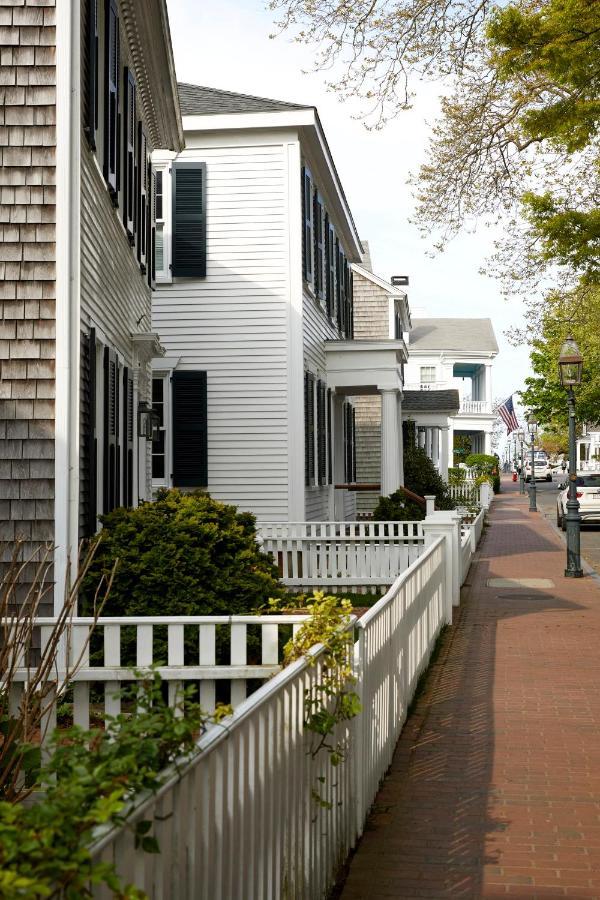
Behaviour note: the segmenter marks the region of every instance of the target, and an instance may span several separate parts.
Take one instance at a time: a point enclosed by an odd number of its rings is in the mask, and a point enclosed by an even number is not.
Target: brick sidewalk
[[[527,512],[527,502],[505,481],[503,494],[493,502],[490,519],[452,625],[443,636],[440,652],[398,744],[390,774],[385,781],[341,895],[344,900],[431,898],[600,898],[600,586],[590,577],[573,581],[564,578],[565,544],[541,516]],[[487,587],[487,580],[494,577],[551,579],[554,586],[544,589]]]

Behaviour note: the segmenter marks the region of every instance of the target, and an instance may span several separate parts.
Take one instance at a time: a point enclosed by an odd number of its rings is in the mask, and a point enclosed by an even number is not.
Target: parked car
[[[547,457],[535,457],[535,481],[552,481],[552,470],[549,464]],[[531,458],[525,460],[525,478],[526,482],[531,482]]]
[[[577,499],[579,500],[582,523],[600,523],[600,471],[592,472],[579,472],[576,477]],[[562,482],[559,486],[559,493],[557,499],[557,525],[566,531],[566,523],[565,519],[567,511],[568,489],[568,482]]]

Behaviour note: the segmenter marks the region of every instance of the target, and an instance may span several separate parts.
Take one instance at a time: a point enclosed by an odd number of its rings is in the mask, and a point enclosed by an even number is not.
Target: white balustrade
[[[485,400],[462,400],[460,406],[459,414],[491,414],[491,404]]]
[[[365,521],[353,522],[260,523],[257,527],[263,551],[271,553],[285,586],[301,589],[322,588],[335,591],[344,589],[350,592],[358,592],[370,589],[387,589],[400,572],[404,571],[423,551],[423,530],[420,522],[398,522]]]

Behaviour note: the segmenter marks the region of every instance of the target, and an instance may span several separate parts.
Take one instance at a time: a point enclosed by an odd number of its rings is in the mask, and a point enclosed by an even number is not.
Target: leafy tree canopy
[[[442,113],[435,127],[429,157],[420,174],[418,219],[426,234],[437,233],[441,244],[477,218],[504,222],[506,237],[499,245],[492,266],[507,279],[504,286],[513,294],[520,285],[528,293],[559,267],[571,289],[580,277],[597,281],[600,245],[598,126],[600,115],[600,3],[587,0],[517,0],[505,5],[483,0],[310,0],[271,0],[271,8],[280,13],[279,28],[293,30],[297,40],[318,45],[317,67],[335,73],[329,85],[344,97],[357,96],[364,100],[366,120],[378,127],[410,105],[412,88],[419,79],[443,80]]]
[[[539,335],[532,342],[531,360],[534,374],[526,380],[526,389],[520,394],[524,404],[533,410],[547,430],[560,434],[568,425],[565,391],[560,384],[558,361],[561,346],[568,332],[572,333],[578,343],[584,360],[582,385],[576,389],[577,403],[577,417],[580,422],[595,424],[600,420],[600,320],[600,288],[581,286],[566,296],[553,294],[548,297],[545,306]]]

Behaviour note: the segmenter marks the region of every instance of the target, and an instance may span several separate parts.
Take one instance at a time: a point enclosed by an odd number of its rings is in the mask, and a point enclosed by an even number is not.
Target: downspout
[[[62,609],[68,583],[70,566],[77,566],[78,521],[79,441],[78,429],[79,367],[79,175],[80,110],[79,67],[80,22],[79,4],[58,2],[56,8],[56,217],[56,373],[55,377],[56,397],[55,418],[54,609],[55,615]]]

